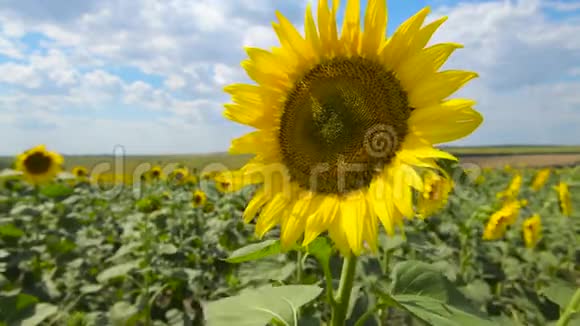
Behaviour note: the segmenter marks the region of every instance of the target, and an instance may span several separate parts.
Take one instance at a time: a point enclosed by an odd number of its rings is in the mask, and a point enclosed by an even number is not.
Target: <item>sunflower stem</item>
[[[339,286],[337,296],[335,299],[336,304],[333,307],[331,323],[332,326],[344,326],[346,318],[355,276],[356,273],[357,257],[351,254],[350,256],[344,258]]]
[[[577,289],[571,300],[563,313],[560,317],[556,325],[557,326],[567,326],[574,314],[580,310],[580,288],[578,289]]]

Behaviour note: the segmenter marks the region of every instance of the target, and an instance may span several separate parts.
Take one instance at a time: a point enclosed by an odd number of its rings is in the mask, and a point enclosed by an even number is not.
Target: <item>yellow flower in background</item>
[[[192,174],[190,174],[186,179],[186,181],[185,182],[191,185],[194,185],[198,183],[198,177],[196,175]]]
[[[197,190],[193,192],[192,201],[192,205],[197,208],[202,207],[204,207],[207,201],[207,195],[202,191],[198,189],[199,190]]]
[[[171,172],[170,177],[174,182],[181,184],[187,182],[190,176],[189,174],[189,170],[187,168],[181,167],[182,168],[177,168]]]
[[[330,9],[326,0],[318,0],[317,21],[312,16],[310,4],[306,11],[303,37],[283,14],[277,13],[278,21],[273,26],[281,45],[269,51],[256,48],[246,48],[249,59],[241,64],[257,85],[236,84],[226,87],[225,91],[231,94],[233,103],[226,105],[225,116],[233,121],[253,127],[258,130],[232,141],[231,153],[256,155],[240,171],[224,174],[223,178],[232,180],[232,191],[248,184],[263,184],[244,211],[244,221],[249,222],[261,211],[256,222],[256,234],[260,237],[277,225],[281,226],[280,239],[285,250],[304,236],[301,243],[305,246],[326,230],[343,255],[360,254],[364,245],[376,251],[379,220],[390,235],[404,218],[414,216],[411,187],[423,192],[423,183],[414,166],[439,168],[435,159],[457,160],[452,155],[434,148],[434,144],[449,142],[469,135],[482,121],[481,115],[472,108],[476,102],[466,99],[447,99],[456,91],[478,75],[472,72],[457,70],[438,71],[451,54],[462,45],[454,43],[435,44],[425,47],[446,16],[423,26],[430,8],[425,8],[406,21],[392,36],[386,39],[387,11],[385,0],[368,0],[365,17],[360,17],[360,0],[347,1],[342,30],[338,30],[336,18],[340,1],[333,1]]]
[[[529,218],[524,221],[522,227],[523,236],[526,247],[531,248],[535,247],[539,241],[541,236],[541,219],[538,214],[534,214]]]
[[[216,189],[220,192],[225,193],[229,191],[231,186],[231,183],[227,181],[221,180],[216,180],[215,183]]]
[[[507,227],[515,223],[519,214],[521,206],[520,201],[514,200],[503,205],[502,208],[495,212],[489,219],[484,230],[483,237],[484,240],[496,240],[502,237],[505,233]]]
[[[512,166],[509,164],[505,164],[504,167],[504,171],[507,172],[512,172],[514,170]]]
[[[423,183],[424,185],[422,193],[419,193],[417,200],[418,217],[425,218],[430,216],[441,209],[446,205],[449,194],[453,186],[452,181],[447,178],[429,170],[425,175],[423,179]]]
[[[562,214],[566,216],[571,216],[572,214],[572,205],[571,196],[569,190],[568,184],[564,183],[565,182],[560,182],[557,187],[558,194],[559,198],[559,202]]]
[[[516,173],[512,179],[509,186],[503,191],[497,194],[498,199],[499,198],[512,199],[517,197],[519,193],[522,183],[522,177],[520,173]]]
[[[164,177],[163,174],[162,168],[159,166],[153,166],[148,173],[148,177],[152,180],[159,180],[163,178]]]
[[[31,184],[36,185],[50,181],[62,170],[62,165],[64,161],[63,157],[58,153],[46,150],[45,145],[39,145],[22,153],[16,157],[16,170],[21,171],[25,179]]]
[[[77,166],[72,169],[72,174],[78,179],[84,179],[88,177],[88,169],[82,166]]]
[[[546,183],[549,178],[551,171],[548,167],[543,169],[539,170],[536,174],[532,182],[531,188],[535,191],[539,191]]]

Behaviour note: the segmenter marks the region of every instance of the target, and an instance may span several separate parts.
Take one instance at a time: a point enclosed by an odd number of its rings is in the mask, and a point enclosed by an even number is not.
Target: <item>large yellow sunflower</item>
[[[460,44],[448,43],[426,46],[435,30],[445,21],[446,16],[424,25],[429,8],[423,9],[400,26],[391,37],[386,38],[387,15],[386,0],[369,0],[361,29],[360,0],[348,0],[341,32],[337,27],[336,19],[339,1],[335,0],[329,8],[326,0],[319,0],[317,24],[308,5],[305,16],[305,37],[281,14],[277,12],[278,22],[272,25],[282,45],[268,51],[256,48],[246,48],[249,58],[241,64],[257,85],[235,84],[224,88],[232,97],[233,104],[227,104],[224,115],[232,120],[258,129],[234,141],[230,149],[231,153],[252,153],[256,156],[240,170],[228,175],[234,189],[247,184],[263,184],[245,209],[244,220],[250,221],[260,212],[255,231],[260,237],[276,225],[281,225],[281,245],[287,249],[303,235],[302,244],[307,244],[326,230],[343,255],[360,254],[365,245],[376,251],[379,220],[390,234],[404,217],[414,216],[411,187],[422,191],[423,182],[414,167],[438,168],[436,159],[456,160],[452,155],[434,148],[433,145],[461,138],[471,133],[482,121],[481,115],[472,109],[474,100],[447,98],[474,77],[476,73],[458,70],[437,71]]]
[[[35,185],[50,181],[62,170],[62,165],[64,161],[63,157],[59,154],[51,151],[47,151],[44,145],[39,145],[24,152],[17,156],[16,161],[16,169],[23,172],[24,178],[30,183]]]

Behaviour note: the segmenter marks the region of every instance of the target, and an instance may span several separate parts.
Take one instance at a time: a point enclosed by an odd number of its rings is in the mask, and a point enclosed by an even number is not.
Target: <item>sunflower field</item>
[[[253,130],[231,141],[228,153],[250,156],[235,169],[214,169],[216,165],[204,166],[200,172],[184,162],[142,166],[107,174],[95,166],[69,166],[64,157],[41,144],[18,154],[10,168],[0,171],[0,325],[206,325],[213,326],[306,325],[351,326],[392,325],[478,326],[483,325],[580,325],[580,262],[579,167],[481,169],[475,164],[464,164],[441,146],[471,135],[485,121],[474,99],[453,97],[460,89],[480,76],[474,71],[446,68],[447,59],[464,45],[452,42],[431,44],[432,36],[449,17],[426,21],[430,7],[421,8],[387,36],[387,0],[344,0],[344,14],[339,14],[340,0],[319,0],[306,5],[303,26],[296,26],[279,11],[272,26],[280,45],[264,49],[248,47],[241,65],[252,82],[226,85],[231,102],[224,105],[223,117]]]
[[[161,175],[146,178],[139,186],[125,185],[117,192],[113,183],[94,183],[85,175],[63,178],[38,186],[31,186],[18,175],[3,173],[0,195],[0,325],[203,325],[206,320],[208,325],[323,325],[330,317],[324,289],[339,287],[340,255],[326,238],[320,237],[306,247],[280,252],[279,231],[274,230],[261,239],[255,237],[254,226],[243,222],[242,213],[256,188],[249,187],[229,193],[209,175],[188,177],[182,180]],[[483,170],[477,178],[454,166],[454,188],[440,210],[429,217],[405,222],[404,231],[391,236],[379,234],[379,251],[360,257],[347,313],[346,325],[463,325],[468,322],[478,325],[554,325],[571,309],[578,309],[579,260],[580,217],[574,207],[580,200],[574,189],[580,182],[580,168]],[[512,220],[504,226],[496,218],[505,210]],[[562,184],[569,186],[568,199],[559,191]],[[531,235],[527,230],[538,223],[541,227]],[[571,312],[568,325],[579,321]],[[528,222],[534,215],[536,224]]]

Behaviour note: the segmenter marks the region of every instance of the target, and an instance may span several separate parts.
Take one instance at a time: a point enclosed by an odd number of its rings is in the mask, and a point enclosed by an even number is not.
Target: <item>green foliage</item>
[[[209,183],[207,205],[204,209],[191,207],[191,194],[199,185],[177,186],[160,182],[147,184],[138,191],[130,186],[119,192],[107,192],[85,183],[60,182],[34,189],[18,181],[9,187],[0,188],[0,324],[45,325],[199,325],[205,318],[209,325],[265,325],[320,325],[330,320],[328,297],[337,292],[341,258],[326,237],[319,237],[305,248],[297,247],[282,253],[275,229],[262,240],[255,238],[253,226],[244,224],[240,218],[254,188],[248,188],[234,194],[221,194]],[[580,280],[579,259],[580,214],[565,218],[559,211],[557,193],[551,188],[562,179],[570,184],[575,212],[580,211],[580,170],[573,168],[560,169],[551,176],[547,185],[537,193],[528,189],[535,170],[521,170],[524,178],[520,198],[528,200],[517,221],[499,241],[483,241],[482,231],[487,219],[501,204],[495,195],[510,182],[513,173],[504,171],[485,171],[485,184],[475,185],[451,165],[447,169],[452,176],[459,176],[454,192],[444,210],[425,220],[414,220],[405,222],[405,233],[390,237],[380,232],[378,254],[361,256],[347,313],[347,325],[543,325],[554,324],[567,309]],[[542,239],[534,249],[525,248],[521,234],[521,221],[534,213],[540,214],[543,225]],[[577,317],[570,309],[570,326]]]

